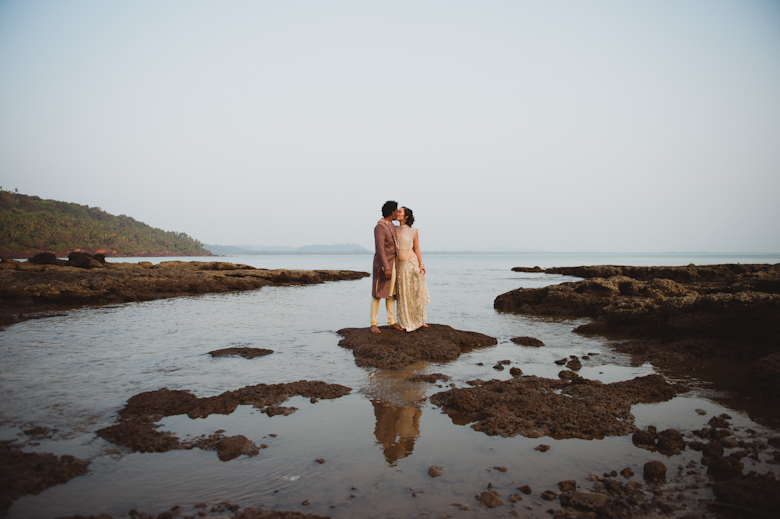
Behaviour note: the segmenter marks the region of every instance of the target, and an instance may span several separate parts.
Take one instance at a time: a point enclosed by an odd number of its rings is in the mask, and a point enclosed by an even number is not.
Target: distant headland
[[[65,257],[72,251],[116,257],[189,256],[212,256],[211,252],[204,248],[202,243],[184,233],[168,231],[152,227],[131,217],[124,215],[115,216],[104,211],[100,208],[53,200],[47,200],[0,189],[0,257],[21,259],[30,258],[41,252],[50,252],[59,257]]]

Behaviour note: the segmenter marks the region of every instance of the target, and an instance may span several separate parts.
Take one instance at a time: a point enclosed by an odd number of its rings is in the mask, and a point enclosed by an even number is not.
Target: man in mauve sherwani
[[[388,318],[388,325],[399,330],[403,330],[395,321],[395,299],[397,292],[396,270],[397,244],[396,228],[392,222],[397,219],[398,205],[395,201],[387,201],[382,208],[383,217],[377,224],[374,230],[375,248],[375,254],[373,262],[371,314],[371,332],[376,333],[381,333],[377,325],[377,319],[380,300],[385,298]]]

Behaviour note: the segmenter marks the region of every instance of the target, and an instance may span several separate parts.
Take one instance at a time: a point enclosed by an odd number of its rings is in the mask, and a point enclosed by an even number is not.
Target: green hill
[[[43,251],[53,252],[62,257],[75,250],[91,253],[102,253],[108,256],[181,256],[212,255],[209,251],[203,248],[203,244],[184,233],[164,231],[124,215],[114,216],[97,207],[57,201],[0,190],[0,257],[26,258]]]

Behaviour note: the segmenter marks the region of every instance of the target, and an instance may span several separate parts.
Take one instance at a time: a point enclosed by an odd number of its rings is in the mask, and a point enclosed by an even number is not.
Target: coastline
[[[10,517],[49,517],[104,512],[118,518],[131,507],[156,516],[169,510],[196,515],[204,503],[216,509],[228,499],[237,519],[260,502],[301,518],[308,512],[335,517],[392,517],[372,513],[393,501],[404,516],[470,511],[538,517],[552,509],[555,517],[667,514],[677,518],[721,507],[772,510],[777,480],[747,475],[752,470],[765,474],[770,465],[778,425],[769,433],[738,412],[713,403],[694,384],[684,397],[674,397],[662,378],[682,393],[688,383],[671,373],[638,366],[611,355],[614,343],[570,332],[590,319],[525,318],[494,311],[490,303],[496,295],[518,286],[535,286],[575,279],[567,274],[508,274],[509,267],[481,279],[479,290],[451,281],[462,265],[455,257],[449,274],[434,269],[438,299],[456,302],[448,315],[438,307],[428,332],[435,332],[441,320],[497,338],[498,344],[482,348],[463,348],[457,359],[431,341],[443,355],[437,360],[427,353],[401,369],[363,368],[361,345],[336,347],[338,329],[362,315],[366,282],[248,294],[240,297],[201,298],[86,312],[82,319],[59,319],[56,326],[33,322],[5,332],[5,344],[15,360],[8,372],[38,383],[29,389],[18,383],[10,396],[25,404],[9,414],[19,422],[62,430],[40,441],[23,431],[18,452],[38,449],[95,461],[105,452],[118,452],[119,464],[92,463],[87,478],[53,488],[46,496],[21,498],[12,507]],[[121,497],[95,499],[114,481],[127,476],[120,464],[138,462],[127,442],[145,438],[176,453],[143,454],[147,477],[172,486],[179,498],[147,497],[141,480],[128,479]],[[236,395],[259,390],[258,383],[281,386],[299,380],[351,386],[354,393],[320,404],[315,397],[297,395],[287,404],[267,400],[244,404]],[[126,421],[126,435],[118,433],[126,405],[159,393],[161,403],[193,402],[185,414],[169,413],[167,405]],[[153,273],[173,269],[166,264],[138,269],[139,262],[118,268],[69,269],[88,273],[85,282],[95,284],[106,271]],[[208,349],[250,347],[273,347],[273,354],[215,359]],[[346,261],[277,261],[299,267],[359,268],[362,258]],[[405,338],[418,351],[419,336],[382,329],[380,348]],[[178,270],[216,268],[220,262],[181,262]],[[68,491],[92,496],[91,505],[81,506],[64,497]],[[73,371],[79,378],[64,379],[59,364],[77,359]],[[62,447],[73,429],[79,430],[79,442],[90,447]],[[539,337],[536,347],[513,342],[518,334]],[[495,271],[481,262],[466,277]],[[225,482],[222,493],[211,483],[216,470]],[[253,272],[236,262],[226,275]],[[68,421],[48,416],[53,404]],[[108,401],[98,401],[96,390],[109,395]],[[107,428],[116,433],[101,437],[96,431]],[[302,474],[295,482],[278,477]],[[84,427],[85,409],[93,419]],[[186,480],[198,472],[197,484]],[[592,426],[613,425],[603,431]]]
[[[551,268],[546,269],[521,267],[512,268],[516,272],[577,277],[584,279],[535,289],[521,288],[499,295],[494,302],[494,308],[501,312],[574,318],[586,317],[592,320],[574,329],[577,334],[602,336],[617,340],[614,350],[632,355],[635,362],[649,361],[655,365],[667,362],[679,363],[711,358],[724,358],[746,363],[753,382],[749,392],[751,396],[770,401],[780,400],[780,265],[727,264],[723,265],[668,267],[646,267],[607,265]]]
[[[49,257],[46,264],[3,259],[0,263],[0,328],[29,319],[54,315],[64,310],[91,305],[117,304],[193,295],[258,289],[265,286],[318,284],[328,281],[354,280],[369,276],[366,272],[332,270],[314,270],[260,269],[247,265],[224,262],[182,261],[167,261],[154,265],[150,262],[124,262],[104,263],[87,255],[71,255],[71,260],[66,261]]]

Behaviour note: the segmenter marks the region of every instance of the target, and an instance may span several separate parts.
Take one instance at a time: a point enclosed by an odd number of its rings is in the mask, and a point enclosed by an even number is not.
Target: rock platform
[[[328,270],[271,270],[255,268],[247,265],[224,262],[180,261],[167,261],[154,265],[150,262],[128,263],[106,263],[103,257],[79,253],[67,261],[48,257],[36,258],[23,262],[5,259],[0,262],[0,326],[11,324],[35,316],[87,305],[117,304],[136,301],[146,301],[181,296],[257,289],[266,286],[315,284],[331,281],[354,280],[369,276],[367,272]]]
[[[617,351],[633,354],[637,362],[681,362],[709,357],[735,358],[752,365],[757,387],[765,398],[780,399],[780,301],[780,265],[728,265],[669,267],[587,266],[544,269],[545,273],[585,277],[585,280],[532,289],[521,288],[499,295],[494,302],[494,309],[505,312],[573,318],[590,317],[592,322],[575,328],[576,333],[603,335],[626,341],[616,346]]]

